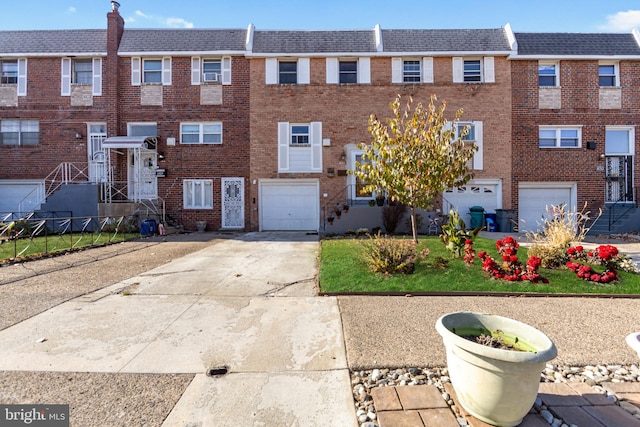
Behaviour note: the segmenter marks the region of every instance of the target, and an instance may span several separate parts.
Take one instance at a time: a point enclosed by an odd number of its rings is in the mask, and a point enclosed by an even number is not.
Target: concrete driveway
[[[314,297],[317,272],[318,236],[299,233],[248,233],[233,239],[222,240],[204,249],[122,282],[64,303],[0,332],[0,370],[129,373],[194,373],[194,379],[163,425],[168,426],[309,425],[356,426],[340,316],[335,297]]]

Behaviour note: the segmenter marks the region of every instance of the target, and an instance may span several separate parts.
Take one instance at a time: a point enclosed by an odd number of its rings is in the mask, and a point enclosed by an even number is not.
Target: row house
[[[374,29],[346,31],[263,31],[250,25],[245,29],[126,29],[115,1],[105,30],[0,31],[0,212],[69,211],[74,215],[157,214],[163,219],[192,231],[201,220],[214,230],[265,230],[338,231],[381,225],[380,209],[368,207],[374,195],[359,192],[361,185],[349,172],[361,158],[360,143],[369,143],[368,120],[372,113],[381,119],[390,115],[389,103],[398,95],[426,103],[433,93],[446,102],[451,119],[458,108],[465,110],[460,125],[471,126],[466,140],[479,148],[469,165],[475,176],[467,185],[445,191],[432,210],[457,209],[468,222],[470,206],[481,206],[488,212],[510,209],[527,229],[545,214],[546,205],[563,203],[576,208],[589,201],[590,209],[613,204],[635,204],[635,155],[640,51],[638,34],[569,34],[513,33],[509,25],[495,29],[433,30]],[[349,204],[350,212],[333,225],[326,220],[331,210]]]
[[[580,210],[585,206],[594,218],[601,207],[604,213],[592,232],[628,231],[640,229],[635,207],[638,199],[638,160],[635,154],[640,141],[635,129],[640,120],[640,34],[635,29],[631,34],[537,33],[515,33],[517,48],[511,58],[512,88],[512,177],[513,185],[509,196],[518,212],[521,226],[527,229],[536,228],[542,217],[547,216],[546,208],[552,205],[565,205]]]

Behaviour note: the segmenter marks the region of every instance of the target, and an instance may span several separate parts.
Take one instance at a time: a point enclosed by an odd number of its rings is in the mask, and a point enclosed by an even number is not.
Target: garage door
[[[445,213],[448,213],[450,209],[456,209],[468,227],[471,223],[471,218],[469,214],[469,208],[473,206],[482,206],[486,212],[494,213],[500,205],[498,204],[501,197],[498,183],[472,183],[465,186],[459,187],[445,192],[444,195],[445,202],[444,207]]]
[[[260,229],[264,231],[318,231],[319,225],[319,184],[317,180],[262,180],[260,184]]]
[[[0,213],[29,213],[40,207],[40,203],[44,198],[44,190],[43,183],[38,181],[0,181]]]
[[[534,231],[539,229],[543,219],[551,216],[547,211],[547,207],[565,205],[570,209],[575,209],[575,198],[574,185],[569,184],[550,186],[532,186],[532,184],[524,185],[521,184],[519,188],[519,207],[518,211],[519,215],[519,231]]]

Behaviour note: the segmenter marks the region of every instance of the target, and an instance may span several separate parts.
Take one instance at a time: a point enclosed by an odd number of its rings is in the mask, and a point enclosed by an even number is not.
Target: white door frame
[[[145,200],[156,200],[158,196],[157,177],[156,173],[157,163],[157,151],[145,150],[138,148],[128,149],[128,197],[134,201]]]
[[[87,123],[87,145],[88,167],[88,173],[89,181],[98,183],[110,181],[109,172],[110,161],[109,160],[109,150],[102,148],[102,143],[107,137],[107,127],[106,123],[99,123]],[[92,127],[96,127],[100,127],[99,132],[92,132]]]
[[[231,178],[221,178],[221,206],[222,228],[229,229],[241,229],[245,227],[244,216],[244,178],[240,177],[235,177]],[[234,188],[237,190],[237,193],[231,194],[227,191]]]

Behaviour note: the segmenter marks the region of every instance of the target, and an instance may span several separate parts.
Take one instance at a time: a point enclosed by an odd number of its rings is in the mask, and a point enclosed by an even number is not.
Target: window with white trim
[[[209,179],[185,179],[183,182],[183,201],[184,209],[213,209],[213,180]]]
[[[92,59],[74,59],[72,63],[73,70],[72,71],[72,84],[92,84],[93,76],[93,64]]]
[[[581,127],[573,126],[575,127],[561,127],[539,126],[539,148],[577,148],[581,147]]]
[[[309,140],[309,125],[291,125],[291,146],[309,145],[310,141]]]
[[[203,82],[222,82],[222,63],[221,59],[203,59],[202,64]]]
[[[495,83],[495,58],[492,56],[488,56],[484,57],[452,57],[452,65],[453,83]]]
[[[0,142],[4,145],[16,145],[20,146],[31,145],[39,145],[39,121],[35,120],[2,120],[0,123]]]
[[[605,133],[605,154],[610,155],[634,155],[634,145],[635,133],[633,127],[619,126],[607,126]]]
[[[278,122],[278,172],[322,172],[322,122],[313,122],[301,124],[300,123],[292,124],[288,122]]]
[[[467,145],[479,147],[470,160],[468,165],[469,169],[479,170],[483,170],[483,122],[479,121],[473,121],[469,122],[457,122],[455,125],[455,138],[461,138]],[[462,131],[468,126],[468,132],[464,135],[462,135]]]
[[[143,68],[142,83],[162,83],[162,59],[143,59]]]
[[[618,63],[603,64],[602,62],[599,66],[599,87],[615,87],[619,86],[618,67]]]
[[[18,60],[5,60],[0,62],[0,84],[17,84],[18,80]]]
[[[272,58],[265,58],[265,81],[267,85],[280,84],[310,84],[310,58],[304,58],[288,58],[284,59]],[[336,82],[337,80],[337,63],[336,65]]]
[[[551,63],[539,62],[538,71],[539,87],[554,87],[559,86],[558,69],[559,67],[557,63]]]
[[[297,84],[297,61],[278,61],[278,84]]]
[[[157,123],[128,123],[127,126],[128,130],[127,131],[127,136],[158,136]]]
[[[222,144],[222,122],[209,122],[207,123],[182,123],[180,126],[181,144]]]
[[[463,82],[482,82],[482,68],[480,59],[465,59],[463,62]]]
[[[417,83],[421,82],[421,60],[403,60],[403,82],[408,83]]]
[[[339,63],[339,83],[343,84],[358,83],[358,62],[355,60],[340,60]]]

